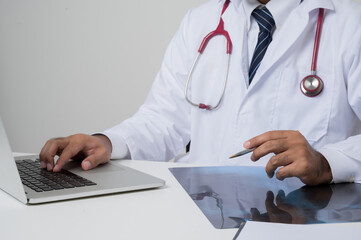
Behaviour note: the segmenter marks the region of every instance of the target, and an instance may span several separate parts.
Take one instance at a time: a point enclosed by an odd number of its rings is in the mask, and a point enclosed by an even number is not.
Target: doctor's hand
[[[40,159],[40,164],[41,168],[46,168],[50,171],[59,172],[66,163],[71,159],[78,160],[82,160],[81,166],[84,170],[88,170],[93,168],[101,164],[108,162],[110,158],[112,147],[110,140],[106,136],[102,135],[93,135],[93,136],[82,134],[77,134],[62,138],[57,138],[48,140],[42,149],[39,155]],[[54,157],[59,155],[59,157],[54,167]]]
[[[324,156],[310,146],[310,145],[304,137],[299,131],[270,131],[255,137],[243,143],[245,148],[256,148],[253,152],[251,159],[253,161],[257,161],[262,157],[270,153],[274,153],[275,155],[271,157],[266,166],[266,171],[269,177],[272,178],[277,170],[276,177],[280,180],[290,177],[297,177],[304,183],[308,185],[314,185],[330,183],[332,180],[332,173],[328,162]]]

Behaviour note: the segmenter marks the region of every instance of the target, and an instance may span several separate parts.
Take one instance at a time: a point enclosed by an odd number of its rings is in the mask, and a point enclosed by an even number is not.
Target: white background
[[[166,47],[179,26],[181,20],[188,9],[199,5],[207,0],[87,0],[0,0],[0,115],[5,125],[13,151],[24,152],[38,152],[48,138],[67,135],[80,132],[89,133],[103,130],[114,125],[131,116],[143,102],[158,70]]]
[[[13,151],[26,152],[38,152],[48,138],[67,135],[80,132],[87,133],[101,131],[118,123],[134,114],[145,98],[159,69],[166,47],[177,30],[183,17],[190,8],[200,5],[207,0],[77,0],[0,0],[0,115],[4,123]]]

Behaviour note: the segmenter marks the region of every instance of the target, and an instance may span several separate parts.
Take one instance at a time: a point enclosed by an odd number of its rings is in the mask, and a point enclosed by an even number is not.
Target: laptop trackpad
[[[85,172],[88,173],[102,173],[106,172],[107,173],[115,171],[121,171],[123,170],[122,167],[111,164],[108,163],[99,165],[95,168],[87,171],[84,171],[81,167],[81,162],[79,161],[70,161],[64,166],[64,170],[65,169],[72,172],[76,174],[80,174]]]
[[[101,186],[106,188],[121,187],[125,187],[135,185],[143,184],[148,182],[150,180],[147,178],[154,178],[150,176],[145,174],[139,174],[139,172],[133,169],[123,167],[108,163],[99,166],[93,169],[86,171],[83,170],[80,165],[80,162],[74,161],[68,163],[65,168],[66,169],[78,175],[94,182]]]

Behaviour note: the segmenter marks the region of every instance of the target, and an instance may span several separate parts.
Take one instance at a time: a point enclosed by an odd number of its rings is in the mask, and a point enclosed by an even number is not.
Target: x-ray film
[[[298,178],[289,178],[282,181],[278,180],[274,177],[269,179],[263,167],[222,166],[220,167],[205,167],[171,168],[172,173],[215,228],[237,228],[246,221],[255,221],[300,224],[355,222],[361,221],[361,185],[352,183],[324,185],[312,187],[304,185]]]

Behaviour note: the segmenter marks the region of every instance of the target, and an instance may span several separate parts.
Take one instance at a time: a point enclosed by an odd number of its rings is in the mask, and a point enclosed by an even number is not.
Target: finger
[[[61,139],[62,140],[57,140],[55,143],[48,147],[50,148],[48,150],[49,154],[47,160],[47,170],[49,171],[53,170],[54,166],[54,157],[56,156],[60,156],[64,148],[66,147],[67,143],[65,140]]]
[[[277,206],[275,205],[274,200],[274,195],[272,191],[269,191],[268,193],[267,191],[266,208],[270,218],[270,221],[273,222],[290,223],[292,220],[291,215],[286,212],[282,210]]]
[[[54,172],[59,172],[62,168],[71,158],[79,153],[83,148],[83,144],[82,143],[78,143],[76,144],[67,144],[62,153],[59,157],[53,169]]]
[[[277,195],[276,199],[275,199],[277,206],[279,209],[288,213],[292,216],[292,213],[295,212],[295,208],[297,211],[297,207],[292,206],[289,201],[288,202],[284,191],[282,190],[280,190]]]
[[[82,167],[84,170],[88,170],[93,168],[101,164],[105,163],[109,161],[109,155],[106,148],[105,148],[100,147],[93,150],[83,161],[82,163]]]
[[[260,221],[261,219],[261,215],[258,209],[256,208],[251,208],[250,210],[253,222],[254,221]]]
[[[286,196],[284,191],[283,190],[279,190],[278,194],[277,195],[275,200],[278,207],[280,206],[278,205],[284,204],[286,200]]]
[[[265,205],[266,208],[268,213],[273,213],[278,210],[277,209],[277,208],[274,203],[274,195],[272,191],[268,191],[266,196]]]
[[[251,157],[252,161],[256,161],[260,159],[262,157],[270,153],[273,153],[278,154],[287,150],[288,150],[289,146],[286,140],[288,140],[283,138],[283,139],[270,140],[265,142],[256,148],[253,152]]]
[[[54,163],[54,158],[57,153],[61,148],[63,144],[61,144],[62,140],[63,139],[54,139],[47,141],[47,142],[42,149],[39,156],[40,158],[40,162],[41,168],[47,168],[48,171],[52,170]]]
[[[303,170],[294,163],[293,163],[279,169],[276,174],[276,178],[280,180],[284,180],[285,178],[294,177],[300,177],[302,174]]]
[[[48,145],[49,145],[49,141],[48,140],[42,148],[39,154],[40,166],[42,168],[46,168],[46,164],[47,160],[46,160]]]
[[[293,161],[292,157],[290,157],[290,155],[289,151],[286,151],[271,157],[267,164],[265,169],[267,174],[269,178],[272,178],[274,176],[274,172],[275,172],[277,168],[291,164]]]
[[[248,140],[243,144],[245,148],[250,148],[257,147],[266,142],[271,140],[282,139],[287,138],[287,134],[292,131],[287,131],[280,130],[276,131],[270,131],[259,135],[255,137]]]

